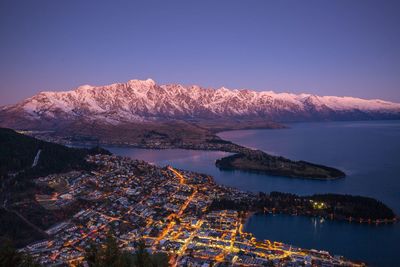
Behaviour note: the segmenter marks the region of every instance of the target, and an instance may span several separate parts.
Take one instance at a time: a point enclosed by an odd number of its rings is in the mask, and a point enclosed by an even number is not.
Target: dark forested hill
[[[34,214],[35,217],[46,218],[53,216],[50,212],[46,210],[34,201],[36,186],[34,182],[34,178],[55,173],[66,172],[74,170],[89,170],[94,167],[84,160],[88,154],[110,153],[100,148],[86,149],[71,148],[56,144],[42,141],[16,132],[10,129],[0,128],[0,243],[5,239],[12,239],[17,245],[21,245],[31,241],[42,237],[40,231],[36,231],[25,221],[18,214]]]
[[[8,174],[30,176],[46,175],[58,172],[67,171],[78,168],[86,168],[90,167],[84,159],[88,154],[105,153],[109,153],[101,148],[85,149],[71,148],[56,144],[42,141],[16,132],[13,130],[4,128],[0,128],[0,173],[2,177]],[[35,157],[38,155],[36,165],[35,162]]]

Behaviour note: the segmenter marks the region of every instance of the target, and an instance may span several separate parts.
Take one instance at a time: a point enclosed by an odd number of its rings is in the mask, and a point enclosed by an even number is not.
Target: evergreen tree
[[[40,264],[36,263],[30,255],[18,252],[9,240],[5,240],[0,246],[0,267],[40,267]]]
[[[129,252],[123,251],[119,248],[116,240],[110,231],[107,236],[107,238],[103,244],[98,245],[91,243],[85,254],[85,259],[87,263],[90,267],[167,267],[169,259],[167,255],[163,253],[159,253],[151,254],[146,250],[145,244],[143,240],[139,240],[136,245],[137,248],[135,254],[130,254]]]
[[[137,248],[135,253],[134,256],[134,263],[136,267],[147,267],[151,266],[151,263],[150,256],[146,249],[145,243],[143,240],[139,240],[136,245]]]

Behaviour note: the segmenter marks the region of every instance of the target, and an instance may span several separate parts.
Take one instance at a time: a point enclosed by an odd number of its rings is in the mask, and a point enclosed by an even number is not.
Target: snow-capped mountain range
[[[381,100],[368,100],[350,97],[322,96],[306,94],[276,93],[272,91],[264,91],[260,92],[246,89],[228,89],[223,87],[218,89],[204,88],[196,85],[188,86],[177,84],[158,85],[151,79],[145,80],[131,80],[125,83],[118,83],[102,86],[96,86],[84,85],[70,91],[60,92],[42,92],[19,103],[2,107],[0,111],[0,125],[15,128],[24,126],[40,121],[50,122],[54,125],[63,121],[72,121],[77,120],[94,121],[112,124],[163,120],[167,119],[182,120],[239,119],[257,119],[281,122],[294,121],[370,119],[383,119],[400,118],[400,104]]]

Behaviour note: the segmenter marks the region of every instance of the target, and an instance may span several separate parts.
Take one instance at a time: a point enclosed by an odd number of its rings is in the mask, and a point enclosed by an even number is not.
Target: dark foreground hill
[[[89,149],[85,149],[71,148],[60,145],[42,141],[16,132],[10,129],[0,128],[0,235],[0,239],[7,238],[16,241],[17,245],[23,244],[32,240],[42,237],[43,233],[34,229],[35,227],[24,220],[23,216],[18,216],[22,213],[28,213],[38,218],[44,219],[48,218],[49,222],[54,215],[35,203],[34,196],[36,188],[33,179],[40,176],[45,176],[53,173],[66,172],[74,170],[89,170],[95,167],[85,161],[85,157],[90,154],[109,153],[108,151],[99,148]],[[18,210],[14,208],[18,206]]]
[[[5,128],[0,128],[0,174],[2,178],[9,175],[14,176],[35,177],[43,175],[47,175],[53,173],[67,171],[78,168],[90,168],[89,164],[84,159],[88,154],[105,153],[109,153],[101,148],[85,149],[71,148],[56,144],[43,141],[18,133],[13,130]],[[38,154],[37,162],[33,168],[35,158]]]

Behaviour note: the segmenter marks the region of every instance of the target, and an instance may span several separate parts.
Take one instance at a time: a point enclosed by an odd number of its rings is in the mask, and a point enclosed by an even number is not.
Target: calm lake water
[[[270,130],[249,130],[225,132],[218,134],[223,138],[245,146],[261,149],[269,153],[283,156],[297,160],[305,160],[338,168],[346,172],[347,178],[334,181],[318,181],[253,174],[238,171],[224,172],[214,167],[215,160],[228,154],[223,152],[216,152],[181,150],[149,150],[125,148],[107,148],[116,154],[145,160],[162,166],[170,164],[176,167],[213,175],[217,183],[255,192],[262,191],[266,192],[279,191],[307,195],[317,193],[343,193],[369,196],[379,199],[391,207],[398,215],[400,211],[400,121],[378,121],[376,122],[348,122],[304,123],[290,124],[288,129]],[[257,238],[275,240],[306,248],[315,248],[325,250],[354,259],[364,260],[373,266],[399,266],[397,255],[400,251],[400,224],[377,226],[352,224],[342,222],[322,221],[316,218],[286,216],[288,215],[255,215],[247,221],[246,230],[253,233]]]

